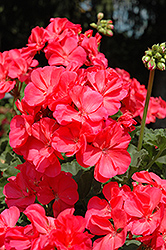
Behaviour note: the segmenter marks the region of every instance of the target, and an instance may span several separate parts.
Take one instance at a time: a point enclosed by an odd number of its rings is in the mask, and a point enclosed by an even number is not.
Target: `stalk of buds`
[[[166,68],[166,42],[164,42],[159,45],[160,44],[154,44],[152,47],[152,49],[147,49],[149,50],[145,51],[145,55],[142,58],[142,60],[145,65],[149,70],[153,70],[157,68],[158,69],[162,71],[164,71]]]
[[[112,31],[114,27],[113,24],[112,20],[102,20],[104,16],[104,14],[100,12],[100,13],[97,14],[97,24],[94,23],[90,24],[90,26],[97,29],[98,31],[99,32],[103,34],[104,35],[109,36],[113,36],[113,32]]]

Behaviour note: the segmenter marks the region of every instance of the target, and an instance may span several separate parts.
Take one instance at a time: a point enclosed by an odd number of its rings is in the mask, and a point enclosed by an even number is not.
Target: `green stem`
[[[146,98],[145,103],[144,111],[143,113],[143,117],[142,119],[140,132],[138,144],[137,150],[139,151],[141,150],[143,138],[145,125],[146,121],[146,119],[148,108],[150,98],[152,90],[153,82],[154,78],[154,74],[155,70],[150,70],[148,85]]]

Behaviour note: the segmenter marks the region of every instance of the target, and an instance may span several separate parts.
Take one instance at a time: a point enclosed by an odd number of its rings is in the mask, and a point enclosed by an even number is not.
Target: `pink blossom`
[[[81,25],[77,24],[74,24],[71,22],[66,18],[51,18],[50,20],[50,24],[47,26],[45,30],[47,30],[49,34],[49,40],[51,43],[54,39],[56,41],[60,41],[62,40],[66,37],[71,37],[77,35],[80,31],[81,33]]]
[[[59,68],[55,67],[46,66],[43,68],[38,68],[32,72],[31,77],[31,82],[26,86],[25,91],[25,96],[24,98],[27,103],[31,106],[40,105],[45,103],[47,99],[47,98],[54,90],[57,87],[61,73],[65,70],[63,68]]]
[[[146,186],[143,188],[142,186],[141,190],[134,191],[135,195],[131,198],[126,200],[124,206],[124,211],[131,216],[131,220],[129,226],[131,233],[135,235],[149,235],[154,232],[161,222],[163,210],[162,206],[160,206],[161,197],[162,193],[160,189],[154,187]]]
[[[31,162],[35,165],[37,171],[44,173],[49,176],[54,177],[60,173],[61,167],[58,159],[57,156],[62,159],[62,157],[60,153],[54,150],[55,149],[51,146],[52,136],[53,132],[59,127],[55,121],[55,120],[45,117],[46,118],[42,118],[39,122],[34,123],[32,126],[32,137],[29,137],[29,138],[26,144],[23,149],[19,149],[20,153],[24,155],[25,159]]]
[[[33,50],[37,51],[41,50],[44,46],[49,37],[48,35],[48,31],[43,28],[43,27],[36,26],[36,27],[32,29],[31,34],[28,39],[28,43],[27,46]]]
[[[4,245],[5,235],[8,230],[9,229],[14,227],[17,222],[20,215],[19,209],[17,207],[13,206],[8,209],[5,209],[0,215],[0,247],[2,247]]]
[[[112,213],[112,219],[114,224],[111,223],[107,218],[103,218],[97,215],[93,215],[89,223],[89,228],[92,234],[104,236],[105,237],[98,238],[98,239],[94,241],[93,248],[95,250],[103,250],[107,249],[112,250],[117,249],[122,246],[125,242],[127,234],[126,226],[127,222],[127,218],[126,214],[123,210],[119,209],[115,209]]]
[[[79,199],[77,189],[78,188],[77,184],[69,173],[61,172],[59,175],[53,178],[45,176],[41,182],[40,182],[38,191],[37,192],[37,197],[40,203],[44,204],[45,205],[47,204],[53,200],[54,202],[53,207],[54,217],[57,217],[58,214],[65,209],[71,207],[75,206],[74,205],[78,200]]]
[[[116,72],[113,69],[109,68],[106,70],[98,70],[93,72],[87,73],[87,77],[91,84],[94,89],[100,93],[103,97],[103,105],[106,109],[107,110],[109,115],[112,115],[118,112],[118,111],[121,106],[120,100],[121,100],[127,95],[127,91],[122,88],[122,82],[120,78]]]
[[[47,57],[49,65],[62,65],[67,66],[72,62],[77,62],[79,66],[81,66],[85,63],[86,57],[86,53],[84,49],[80,46],[78,46],[78,41],[76,37],[67,37],[64,41],[63,39],[63,43],[57,42],[54,41],[54,42],[48,44],[44,51],[45,51],[46,59]]]
[[[102,103],[103,99],[101,94],[97,92],[92,90],[90,87],[86,86],[75,86],[70,92],[70,96],[72,100],[76,107],[77,107],[78,111],[74,108],[72,106],[68,105],[61,104],[57,105],[53,115],[55,117],[59,124],[65,125],[73,120],[75,120],[79,122],[86,122],[91,124],[93,130],[93,125],[94,123],[94,127],[100,123],[103,119],[108,117],[106,109],[102,106]]]
[[[107,181],[112,177],[118,174],[122,174],[126,172],[126,171],[129,166],[131,159],[129,153],[127,152],[127,148],[130,141],[130,136],[127,134],[125,134],[119,124],[115,123],[111,126],[107,127],[97,134],[94,140],[91,145],[87,145],[85,152],[83,152],[82,158],[82,162],[87,165],[91,166],[95,165],[95,170],[94,175],[95,179],[101,182],[105,182]]]
[[[24,177],[22,173],[18,173],[16,177],[14,176],[8,178],[9,183],[8,183],[4,186],[4,190],[3,192],[5,196],[5,201],[8,206],[9,207],[14,206],[18,207],[21,212],[30,204],[34,203],[35,201],[35,195],[34,193],[29,186]]]

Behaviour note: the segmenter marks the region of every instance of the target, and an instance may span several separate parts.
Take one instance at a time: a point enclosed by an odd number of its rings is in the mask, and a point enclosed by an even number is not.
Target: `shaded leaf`
[[[126,241],[126,243],[119,249],[128,250],[137,250],[141,244],[139,241],[135,240],[129,240],[131,241]]]
[[[139,151],[137,151],[137,147],[131,144],[130,145],[128,149],[129,154],[130,153],[131,158],[131,162],[130,166],[133,167],[137,168],[141,167],[145,164],[144,159],[145,161],[145,156],[146,158],[149,154],[147,150],[143,149],[142,149]]]
[[[78,181],[78,191],[80,199],[84,199],[87,196],[91,189],[93,178],[93,168],[92,168],[88,171],[83,172]]]
[[[75,174],[76,176],[78,172],[82,169],[80,165],[78,164],[76,160],[72,160],[74,161],[63,163],[61,166],[61,170],[66,172],[70,172],[71,174],[75,176]]]

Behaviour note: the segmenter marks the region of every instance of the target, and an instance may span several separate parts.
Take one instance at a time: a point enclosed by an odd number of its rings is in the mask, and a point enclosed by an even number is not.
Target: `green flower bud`
[[[91,23],[90,26],[94,28],[97,28],[97,24],[93,23]]]
[[[104,34],[106,33],[106,30],[104,28],[100,27],[99,26],[98,31]]]
[[[164,52],[161,46],[159,46],[158,52],[161,54],[165,53]]]
[[[103,24],[107,24],[107,20],[101,20],[101,22],[99,23]]]
[[[151,57],[145,55],[145,56],[142,57],[142,60],[144,64],[148,62],[149,62]]]
[[[150,50],[146,50],[145,53],[147,55],[151,57],[153,56],[152,51],[153,50],[148,49]]]
[[[162,56],[159,52],[157,52],[154,57],[155,58],[159,60],[163,57]]]
[[[166,48],[166,42],[164,42],[160,44],[160,47]]]
[[[163,58],[162,58],[158,61],[164,63],[165,63],[165,59]]]
[[[165,69],[165,64],[161,62],[158,62],[157,64],[157,68],[162,71],[166,70]]]
[[[156,45],[155,43],[152,47],[152,51],[155,53],[158,52],[159,48],[159,44]]]

